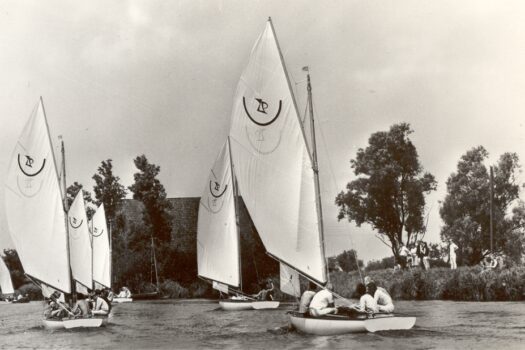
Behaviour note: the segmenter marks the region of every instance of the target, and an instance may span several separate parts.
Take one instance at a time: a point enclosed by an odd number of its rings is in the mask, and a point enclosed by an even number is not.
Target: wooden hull
[[[250,310],[257,309],[255,310],[270,309],[274,309],[278,308],[280,302],[276,301],[264,301],[242,300],[233,300],[229,299],[227,300],[223,300],[219,301],[219,304],[222,309],[226,311],[233,311]]]
[[[125,303],[129,303],[133,301],[133,299],[131,298],[124,298],[114,297],[112,301],[111,300],[112,304]]]
[[[67,319],[57,320],[43,319],[43,324],[46,329],[51,330],[67,329],[80,328],[97,328],[107,324],[107,317],[101,318],[103,317],[95,317],[93,318],[89,318]]]
[[[313,317],[307,316],[297,313],[291,313],[291,324],[298,330],[304,333],[318,335],[332,335],[352,333],[372,332],[390,330],[402,330],[411,329],[414,325],[416,321],[416,317],[404,316],[396,316],[393,314],[377,315],[373,318],[362,318],[350,319],[347,317],[334,315],[319,317]]]

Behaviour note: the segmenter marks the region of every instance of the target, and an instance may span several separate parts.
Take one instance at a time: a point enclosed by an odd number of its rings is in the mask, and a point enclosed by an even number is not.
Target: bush
[[[191,295],[190,294],[188,289],[182,286],[177,282],[170,280],[165,280],[160,286],[160,291],[162,295],[171,298],[187,298]]]
[[[43,298],[42,293],[40,288],[32,283],[28,283],[23,285],[17,290],[19,294],[25,295],[27,294],[30,300],[42,300]]]

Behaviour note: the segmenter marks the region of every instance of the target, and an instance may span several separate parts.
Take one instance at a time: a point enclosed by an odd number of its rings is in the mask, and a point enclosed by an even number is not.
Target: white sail
[[[299,298],[301,294],[300,291],[300,284],[299,275],[296,271],[289,267],[281,263],[280,264],[280,290],[284,293]]]
[[[230,158],[229,142],[226,142],[216,160],[207,180],[204,192],[201,198],[198,217],[197,242],[198,274],[211,280],[224,283],[235,287],[239,286],[239,245],[236,221],[232,172]]]
[[[314,175],[312,168],[312,163],[296,108],[271,23],[269,20],[266,27],[253,48],[248,65],[243,72],[237,87],[234,99],[230,134],[231,140],[232,156],[240,192],[266,249],[271,255],[296,269],[305,275],[322,283],[326,283],[326,271],[317,214]]]
[[[88,288],[92,289],[92,251],[88,223],[83,196],[83,191],[79,190],[68,212],[69,238],[71,269],[73,279]]]
[[[93,280],[99,285],[109,288],[111,287],[110,282],[111,260],[110,251],[109,238],[104,207],[102,203],[95,213],[92,219],[92,233],[93,259]]]
[[[13,294],[14,290],[10,273],[3,259],[0,256],[0,284],[1,294]]]
[[[67,236],[62,199],[53,152],[44,113],[42,101],[41,100],[32,113],[21,134],[12,156],[5,186],[6,213],[10,235],[21,260],[25,273],[66,293],[70,293],[71,287]]]

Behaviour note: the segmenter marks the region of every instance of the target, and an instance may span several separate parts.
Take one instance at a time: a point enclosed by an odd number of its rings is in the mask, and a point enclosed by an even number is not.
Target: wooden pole
[[[493,252],[493,195],[494,197],[493,188],[493,168],[491,165],[490,170],[490,247],[491,255]]]

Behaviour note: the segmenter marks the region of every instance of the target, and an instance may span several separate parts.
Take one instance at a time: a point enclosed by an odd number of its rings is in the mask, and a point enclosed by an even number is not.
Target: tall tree
[[[424,173],[415,147],[409,138],[412,131],[409,124],[405,123],[392,125],[388,132],[383,131],[372,134],[368,141],[366,149],[359,148],[355,159],[351,160],[351,165],[357,178],[346,185],[346,192],[340,192],[336,198],[335,202],[340,208],[338,220],[345,218],[359,226],[364,223],[370,224],[379,234],[383,241],[389,240],[393,254],[397,258],[400,243],[404,242],[403,235],[409,241],[414,234],[424,231],[424,222],[425,195],[436,189],[436,182],[433,175],[429,173]]]
[[[95,197],[99,204],[103,203],[107,219],[110,224],[114,223],[116,218],[117,210],[126,193],[126,188],[120,184],[120,178],[113,174],[112,159],[107,159],[106,161],[102,161],[100,166],[98,168],[97,173],[92,177],[96,184],[94,188]]]
[[[489,172],[484,163],[489,155],[484,147],[478,146],[466,152],[459,160],[456,172],[451,174],[447,181],[447,194],[440,210],[440,214],[445,224],[442,229],[441,236],[444,241],[452,240],[459,246],[462,263],[471,265],[476,264],[481,260],[484,254],[490,247],[490,179]],[[518,156],[514,153],[504,153],[499,159],[497,165],[493,166],[494,177],[493,212],[493,245],[495,250],[505,253],[514,257],[521,254],[522,249],[515,250],[521,245],[514,240],[519,237],[521,209],[515,209],[513,219],[506,218],[506,214],[511,205],[519,197],[519,186],[517,182],[516,175],[520,168]]]
[[[168,242],[171,240],[172,220],[171,211],[171,205],[167,198],[164,186],[160,182],[157,177],[160,172],[160,166],[149,163],[145,155],[141,155],[134,159],[135,166],[140,171],[134,174],[134,184],[128,187],[133,194],[133,198],[139,200],[144,204],[145,210],[144,221],[147,227],[151,230],[150,234],[160,242]]]

